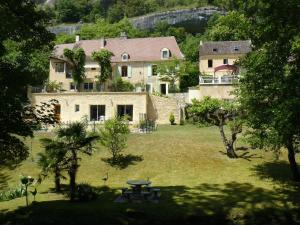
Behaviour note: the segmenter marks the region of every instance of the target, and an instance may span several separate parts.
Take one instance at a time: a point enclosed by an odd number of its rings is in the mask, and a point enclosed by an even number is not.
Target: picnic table
[[[128,179],[127,184],[133,186],[133,190],[135,194],[141,194],[142,190],[142,186],[149,185],[151,184],[151,182],[146,180],[129,180]]]

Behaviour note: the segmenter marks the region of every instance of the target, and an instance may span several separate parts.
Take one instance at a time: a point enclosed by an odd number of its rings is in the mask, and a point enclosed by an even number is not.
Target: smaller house
[[[236,79],[241,69],[235,64],[239,59],[251,51],[251,43],[250,39],[245,41],[226,41],[204,42],[200,41],[199,56],[199,70],[201,75],[200,78],[200,83],[225,83],[232,82],[235,77]]]
[[[189,89],[189,103],[193,98],[201,99],[205,96],[210,96],[214,98],[223,99],[233,99],[234,97],[231,93],[233,90],[233,84],[238,82],[239,76],[241,69],[237,64],[238,60],[245,55],[251,51],[251,43],[250,39],[245,41],[220,41],[200,42],[199,53],[199,69],[200,73],[199,80],[199,87],[194,87]]]

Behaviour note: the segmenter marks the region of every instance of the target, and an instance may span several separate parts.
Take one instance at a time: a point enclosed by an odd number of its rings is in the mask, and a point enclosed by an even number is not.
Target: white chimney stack
[[[80,41],[80,36],[78,35],[76,35],[76,40],[75,38],[76,43]]]

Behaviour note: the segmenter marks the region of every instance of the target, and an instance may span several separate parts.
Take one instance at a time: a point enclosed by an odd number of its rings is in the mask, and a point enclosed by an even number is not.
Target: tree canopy
[[[28,106],[28,100],[26,94],[28,85],[40,84],[44,81],[47,71],[44,71],[45,56],[43,51],[48,52],[51,48],[51,42],[54,36],[48,32],[45,27],[48,18],[44,12],[37,9],[33,1],[22,1],[13,0],[9,1],[0,1],[1,24],[0,31],[1,32],[0,39],[0,124],[1,128],[0,133],[0,144],[1,164],[13,161],[18,162],[24,159],[28,156],[28,149],[20,138],[34,135],[33,131],[38,121],[39,117],[34,115],[36,110]],[[43,110],[47,110],[45,105]]]
[[[242,106],[247,113],[246,119],[248,124],[253,130],[252,135],[258,140],[261,147],[268,147],[279,150],[281,146],[288,148],[288,156],[294,179],[299,181],[300,177],[295,158],[295,154],[297,150],[296,143],[300,136],[300,93],[299,89],[300,85],[300,49],[299,41],[300,33],[299,29],[300,23],[298,17],[300,13],[300,6],[297,1],[289,0],[285,1],[281,0],[275,1],[259,0],[261,1],[251,2],[245,10],[246,17],[249,18],[251,39],[253,44],[253,51],[242,61],[242,65],[246,70],[241,79],[239,91],[239,95]]]

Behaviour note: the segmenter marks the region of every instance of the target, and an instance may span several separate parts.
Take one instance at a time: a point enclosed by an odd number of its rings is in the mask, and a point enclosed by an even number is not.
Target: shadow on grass
[[[252,168],[252,171],[261,179],[268,179],[277,182],[284,183],[288,183],[292,182],[292,176],[289,163],[285,161],[273,161],[271,162],[266,162],[262,164],[256,165]]]
[[[6,173],[1,172],[1,170],[4,168],[0,166],[0,188],[0,192],[3,191],[8,188],[8,183],[11,178],[10,176],[5,174]]]
[[[102,158],[102,162],[103,161],[113,167],[119,169],[124,169],[131,165],[136,165],[137,162],[139,162],[143,161],[143,156],[139,155],[135,155],[129,154],[127,155],[121,155],[117,160],[113,160],[113,158]]]
[[[72,203],[66,200],[38,202],[28,207],[21,207],[14,211],[6,214],[3,223],[9,221],[14,224],[32,224],[30,225],[41,224],[47,225],[54,224],[79,224],[90,224],[121,225],[125,224],[152,225],[190,225],[194,224],[201,225],[232,225],[236,224],[253,225],[271,225],[300,224],[300,210],[296,206],[295,192],[291,191],[287,191],[282,193],[278,190],[269,190],[256,187],[248,183],[244,183],[231,182],[223,185],[215,184],[202,184],[196,187],[191,188],[184,186],[160,186],[162,195],[160,203],[114,203],[115,198],[120,195],[120,190],[100,187],[94,187],[100,190],[97,200],[81,203],[76,202]]]

